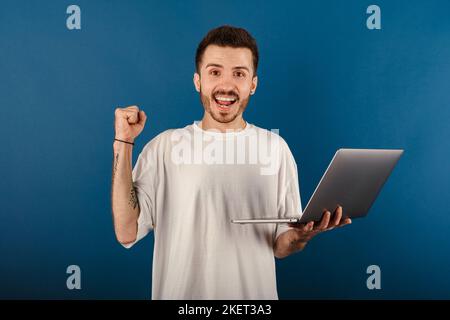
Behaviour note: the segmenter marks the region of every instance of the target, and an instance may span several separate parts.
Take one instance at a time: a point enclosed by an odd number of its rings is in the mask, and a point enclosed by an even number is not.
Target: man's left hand
[[[296,241],[301,242],[307,242],[317,235],[323,232],[332,230],[332,229],[345,226],[352,223],[351,219],[349,218],[342,219],[343,215],[343,210],[342,206],[338,206],[335,210],[333,214],[333,219],[331,219],[331,215],[330,211],[326,210],[323,215],[321,221],[315,225],[315,221],[311,221],[305,224],[290,224],[290,225],[296,233]]]
[[[332,220],[330,211],[326,210],[325,211],[320,222],[315,225],[314,220],[307,223],[297,224],[289,224],[293,228],[280,235],[277,239],[274,246],[274,253],[276,257],[281,258],[285,257],[295,252],[302,250],[311,239],[320,233],[350,224],[352,222],[350,218],[343,218],[343,210],[341,206],[337,206],[333,214]]]

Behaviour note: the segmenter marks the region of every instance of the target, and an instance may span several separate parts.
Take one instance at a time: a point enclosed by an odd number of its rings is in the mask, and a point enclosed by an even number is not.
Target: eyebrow
[[[223,68],[223,66],[219,64],[212,63],[208,63],[205,67],[205,68],[212,67],[218,67]]]
[[[205,67],[205,68],[212,67],[216,67],[223,68],[223,66],[219,64],[212,63],[208,63]],[[250,72],[249,68],[248,68],[245,66],[238,66],[231,68],[234,70],[239,69],[243,69],[248,71],[249,72]]]
[[[245,66],[237,66],[232,68],[235,70],[238,69],[243,69],[248,71],[249,72],[250,72],[249,68],[248,68]]]

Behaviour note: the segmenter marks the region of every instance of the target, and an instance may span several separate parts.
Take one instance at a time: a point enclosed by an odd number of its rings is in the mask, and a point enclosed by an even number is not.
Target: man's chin
[[[210,114],[215,121],[222,123],[227,123],[231,122],[236,119],[237,115],[237,113],[221,112],[211,112]]]

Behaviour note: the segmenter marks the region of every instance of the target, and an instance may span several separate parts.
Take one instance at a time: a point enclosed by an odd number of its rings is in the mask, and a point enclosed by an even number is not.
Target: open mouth
[[[231,96],[221,96],[219,95],[214,97],[214,101],[215,101],[217,105],[220,110],[227,110],[231,108],[236,102],[237,101],[237,97]]]

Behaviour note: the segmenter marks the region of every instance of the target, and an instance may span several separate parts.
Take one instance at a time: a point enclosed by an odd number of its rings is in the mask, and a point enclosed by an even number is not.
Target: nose
[[[237,93],[236,86],[234,82],[232,77],[228,76],[224,76],[221,82],[217,88],[218,92],[219,91],[231,92],[232,91]]]

